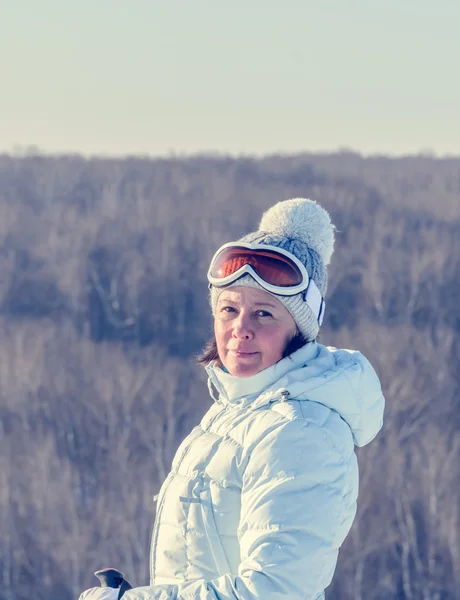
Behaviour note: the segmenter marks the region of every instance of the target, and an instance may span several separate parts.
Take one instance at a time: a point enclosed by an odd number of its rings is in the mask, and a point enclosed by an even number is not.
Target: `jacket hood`
[[[336,411],[349,426],[356,446],[364,446],[376,436],[383,423],[384,398],[382,392],[380,382],[371,364],[360,352],[326,347],[315,342],[310,342],[291,355],[253,376],[245,378],[235,377],[215,366],[206,367],[209,379],[208,384],[212,395],[211,383],[220,395],[215,402],[257,410],[289,394],[289,399],[316,402]]]

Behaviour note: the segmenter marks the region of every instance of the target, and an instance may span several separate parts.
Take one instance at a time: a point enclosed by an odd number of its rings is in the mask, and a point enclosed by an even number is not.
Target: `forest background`
[[[134,585],[147,585],[149,540],[154,514],[153,498],[170,466],[176,446],[210,405],[204,373],[193,360],[212,332],[205,271],[216,247],[256,228],[262,212],[280,199],[303,196],[317,200],[329,211],[337,228],[336,250],[329,272],[328,304],[320,342],[363,351],[379,373],[387,400],[385,429],[369,447],[359,451],[361,485],[357,518],[340,554],[337,572],[328,596],[335,600],[451,600],[460,596],[459,430],[460,312],[460,158],[362,156],[349,152],[257,158],[208,155],[162,158],[86,159],[79,156],[0,155],[0,600],[72,600],[96,582],[92,572],[109,564],[120,568]]]

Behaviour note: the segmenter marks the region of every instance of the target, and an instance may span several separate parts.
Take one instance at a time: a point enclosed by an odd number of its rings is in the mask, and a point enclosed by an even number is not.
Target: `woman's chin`
[[[230,357],[230,360],[227,359],[225,366],[231,375],[238,377],[249,377],[254,375],[261,371],[263,368],[260,363],[260,358],[258,354],[253,355],[255,356],[249,357],[247,356],[243,358],[239,357]]]

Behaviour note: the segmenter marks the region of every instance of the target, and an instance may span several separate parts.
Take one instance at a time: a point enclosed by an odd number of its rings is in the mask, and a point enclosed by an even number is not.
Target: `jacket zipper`
[[[285,390],[281,391],[281,402],[285,402],[288,400],[290,393],[286,388]]]
[[[269,406],[270,405],[279,402],[284,402],[288,401],[290,394],[290,393],[287,389],[280,391],[279,395],[277,395],[268,401]],[[261,406],[257,409],[260,409],[267,405],[266,404]]]

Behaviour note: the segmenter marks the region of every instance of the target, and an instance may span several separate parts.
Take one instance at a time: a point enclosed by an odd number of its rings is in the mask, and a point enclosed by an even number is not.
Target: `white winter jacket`
[[[384,402],[379,381],[370,363],[358,352],[327,348],[313,341],[268,369],[248,378],[234,377],[218,368],[208,367],[210,386],[216,389],[215,403],[178,449],[169,474],[160,491],[151,547],[151,586],[133,589],[125,594],[124,600],[196,599],[203,600],[314,600],[322,598],[333,576],[339,549],[350,528],[355,515],[358,490],[358,468],[353,445],[363,446],[372,440],[381,428]]]
[[[103,587],[94,587],[87,590],[80,595],[79,600],[118,600],[119,588]]]

